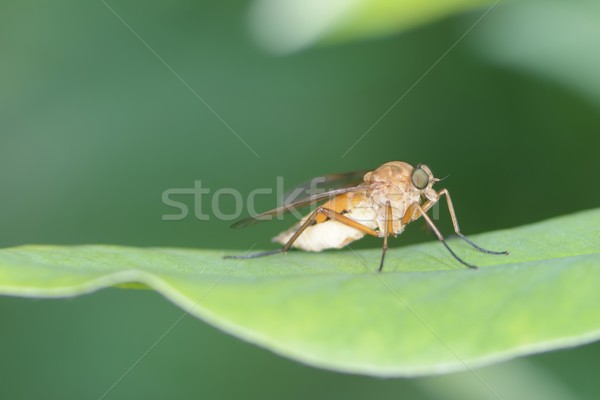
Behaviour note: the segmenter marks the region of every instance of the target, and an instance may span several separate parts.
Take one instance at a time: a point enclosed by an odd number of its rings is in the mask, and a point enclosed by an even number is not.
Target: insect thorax
[[[396,234],[400,233],[404,230],[401,220],[411,204],[416,202],[421,203],[421,195],[420,191],[409,184],[405,182],[393,183],[385,183],[379,182],[372,185],[369,195],[372,205],[376,210],[376,216],[377,224],[380,230],[384,229],[386,218],[386,211],[387,203],[390,203],[392,210],[392,217],[394,221],[394,230]]]

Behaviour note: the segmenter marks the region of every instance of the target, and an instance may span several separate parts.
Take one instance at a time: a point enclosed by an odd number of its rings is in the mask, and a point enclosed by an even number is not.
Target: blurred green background
[[[600,44],[600,29],[576,29],[591,17],[582,0],[572,13],[560,13],[560,2],[550,2],[531,24],[522,22],[540,4],[530,3],[498,6],[443,58],[345,157],[341,157],[475,22],[486,8],[443,18],[395,35],[314,47],[284,57],[271,55],[254,42],[248,28],[249,2],[232,5],[214,1],[108,2],[123,22],[101,2],[6,0],[0,6],[0,247],[37,243],[69,244],[108,243],[138,246],[169,246],[247,250],[256,241],[261,248],[272,248],[269,238],[290,223],[274,222],[243,231],[230,231],[228,221],[199,221],[191,216],[181,221],[163,221],[160,216],[174,212],[160,201],[164,189],[192,187],[195,179],[213,190],[230,186],[246,194],[256,187],[272,188],[280,175],[289,186],[319,174],[375,167],[389,160],[427,163],[452,194],[463,232],[474,233],[512,227],[599,205],[597,152],[600,144],[600,83],[598,55],[589,53]],[[39,300],[0,297],[0,399],[98,399],[184,313],[153,292],[112,289],[75,299]],[[233,338],[187,316],[106,395],[105,399],[230,397],[263,398],[401,397],[415,399],[476,399],[495,398],[471,372],[440,377],[385,380],[340,374],[309,368]],[[596,377],[600,343],[527,358],[477,370],[503,398],[596,398],[600,385]],[[415,225],[392,246],[432,239],[428,232]],[[192,93],[191,88],[250,146],[250,150]],[[554,41],[557,17],[573,41]],[[274,207],[277,198],[259,195],[257,209]],[[124,21],[166,62],[168,68],[125,26]],[[379,241],[366,239],[356,247],[379,247]],[[440,224],[448,233],[450,226],[442,208]],[[234,207],[224,200],[224,212]]]

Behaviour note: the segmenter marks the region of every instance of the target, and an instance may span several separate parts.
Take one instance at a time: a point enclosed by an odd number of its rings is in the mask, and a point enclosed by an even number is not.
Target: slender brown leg
[[[379,269],[378,267],[378,272],[381,272],[384,264],[385,257],[388,247],[388,240],[389,234],[393,232],[393,214],[391,205],[389,200],[386,205],[385,221],[384,230],[382,254]]]
[[[268,251],[245,255],[233,256],[225,256],[224,258],[244,259],[249,258],[254,258],[276,254],[288,251],[301,234],[311,225],[318,215],[322,214],[333,220],[334,220],[361,231],[372,236],[380,237],[380,233],[342,214],[324,207],[319,207],[312,213],[282,248],[276,250]]]
[[[414,206],[417,211],[425,220],[436,236],[457,261],[470,268],[477,269],[478,267],[474,265],[470,264],[466,262],[456,255],[456,254],[449,246],[446,242],[444,237],[431,219],[426,213],[423,207],[417,203],[413,203],[407,212]]]
[[[443,189],[437,194],[440,196],[445,195],[449,211],[455,232],[457,236],[466,242],[479,251],[488,254],[503,255],[507,255],[510,253],[507,251],[494,251],[483,248],[473,242],[467,237],[461,233],[451,198],[449,193],[447,189]]]
[[[376,237],[381,237],[381,233],[375,230],[364,225],[359,222],[348,217],[340,213],[330,209],[321,207],[314,212],[325,214],[329,218],[335,220],[353,228],[357,229],[366,234]]]
[[[461,233],[451,198],[447,189],[443,189],[438,192],[438,199],[445,195],[455,234],[466,242],[479,251],[487,254],[500,255],[508,255],[509,251],[494,251],[486,249],[476,244],[467,237]],[[402,221],[404,224],[417,219],[422,215],[416,212],[415,203],[409,207]],[[438,201],[427,201],[420,207],[426,212]]]
[[[416,203],[412,203],[407,209],[404,215],[401,220],[402,224],[402,225],[406,225],[410,222],[415,220],[421,217],[421,216],[417,211],[417,207],[420,204]],[[424,211],[427,211],[435,202],[428,201],[424,203],[422,207]],[[428,203],[432,204],[428,206]]]

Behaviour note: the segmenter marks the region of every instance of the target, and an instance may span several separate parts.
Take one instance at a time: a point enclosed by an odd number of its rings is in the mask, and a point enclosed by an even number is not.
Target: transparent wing
[[[283,203],[286,204],[296,202],[313,197],[318,194],[327,192],[338,189],[357,186],[363,183],[363,176],[371,170],[361,170],[345,173],[337,173],[316,177],[295,186],[283,194]]]
[[[369,187],[365,185],[356,186],[337,189],[314,195],[291,203],[286,203],[279,207],[253,216],[242,219],[234,223],[231,227],[237,229],[256,224],[257,223],[271,220],[273,216],[285,214],[301,208],[306,207],[325,200],[328,200],[336,196],[346,193],[365,190]]]

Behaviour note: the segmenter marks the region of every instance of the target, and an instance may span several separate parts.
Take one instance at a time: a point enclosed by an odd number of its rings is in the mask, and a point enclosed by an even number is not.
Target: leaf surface
[[[462,370],[522,355],[590,342],[600,337],[600,208],[517,228],[473,236],[473,240],[486,247],[511,250],[510,256],[492,256],[478,253],[462,242],[452,239],[451,244],[460,255],[483,268],[476,270],[463,268],[436,242],[391,249],[383,274],[375,274],[381,251],[348,249],[321,253],[292,252],[288,254],[248,260],[223,259],[224,251],[168,248],[137,248],[101,245],[69,246],[30,245],[0,250],[0,294],[35,297],[60,297],[80,295],[109,286],[140,283],[159,292],[191,314],[240,338],[310,365],[341,371],[381,376],[415,376]]]

